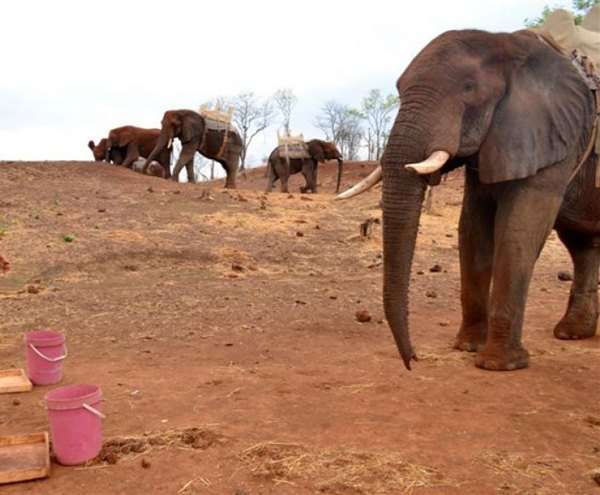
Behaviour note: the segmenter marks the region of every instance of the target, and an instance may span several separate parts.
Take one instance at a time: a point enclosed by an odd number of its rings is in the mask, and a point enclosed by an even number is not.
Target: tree
[[[290,134],[290,121],[292,112],[297,102],[297,97],[293,93],[292,89],[287,88],[285,89],[281,89],[276,92],[274,96],[274,100],[281,117],[285,134],[289,136]]]
[[[321,130],[325,135],[326,139],[338,143],[339,136],[338,135],[341,124],[343,119],[343,115],[345,111],[345,106],[334,100],[330,100],[325,103],[321,109],[321,113],[315,118],[315,126]]]
[[[330,100],[324,104],[319,115],[315,118],[315,126],[321,130],[325,135],[326,139],[335,142],[343,156],[346,159],[352,160],[357,158],[363,136],[362,121],[364,117],[360,111],[338,102],[334,100]]]
[[[592,7],[600,2],[600,0],[572,0],[572,8],[571,13],[573,14],[576,24],[581,24],[585,15]],[[529,28],[538,27],[542,25],[550,15],[556,10],[565,8],[564,7],[556,5],[552,7],[545,5],[540,16],[534,19],[525,18],[524,22],[525,26]]]
[[[345,158],[349,160],[357,160],[364,135],[364,131],[362,125],[364,119],[364,115],[359,110],[351,108],[347,108],[344,115],[339,135],[340,146],[342,149],[340,150]]]
[[[268,127],[271,123],[274,117],[274,111],[272,103],[269,99],[260,100],[253,92],[239,94],[231,100],[232,105],[234,109],[233,120],[240,134],[242,141],[242,145],[240,170],[245,170],[246,164],[247,152],[254,138]]]
[[[394,110],[398,107],[399,100],[397,96],[390,94],[384,98],[380,90],[376,89],[372,89],[367,96],[361,101],[361,108],[362,114],[367,122],[367,143],[369,159],[379,160],[383,151],[385,144],[385,140],[389,130]]]

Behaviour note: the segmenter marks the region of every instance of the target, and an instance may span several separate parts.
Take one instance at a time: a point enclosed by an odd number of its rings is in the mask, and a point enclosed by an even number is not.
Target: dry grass
[[[481,454],[476,460],[504,479],[506,487],[514,487],[506,479],[516,483],[519,489],[518,493],[537,493],[541,494],[552,493],[565,493],[557,490],[564,487],[558,476],[561,471],[561,462],[558,458],[547,456],[528,459],[521,455],[502,451],[489,451]],[[531,490],[525,491],[524,484],[529,485]]]
[[[438,348],[434,349],[426,346],[417,350],[418,361],[434,363],[437,365],[458,364],[463,364],[472,361],[472,355],[469,353],[463,352],[450,348],[446,348],[442,349]]]
[[[285,483],[295,485],[301,483],[308,483],[323,493],[338,494],[373,495],[395,493],[411,493],[414,488],[421,487],[441,486],[442,476],[432,468],[407,462],[396,452],[376,452],[353,450],[321,450],[311,449],[299,444],[271,442],[264,442],[246,449],[241,455],[241,460],[249,466],[253,475],[271,480],[277,484]]]

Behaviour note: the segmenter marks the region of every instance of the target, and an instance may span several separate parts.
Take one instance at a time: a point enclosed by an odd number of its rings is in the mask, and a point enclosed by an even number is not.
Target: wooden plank
[[[32,391],[32,384],[26,375],[24,369],[9,369],[7,370],[0,370],[0,394]]]
[[[281,145],[303,144],[304,144],[304,139],[303,134],[300,134],[296,136],[291,135],[287,136],[280,136],[278,133],[278,144]]]
[[[231,122],[233,113],[233,108],[230,107],[227,112],[224,112],[216,110],[212,110],[202,105],[199,109],[198,113],[203,116],[221,123],[228,124]]]
[[[21,435],[0,436],[0,484],[10,483],[47,477],[50,473],[49,438],[46,432]]]

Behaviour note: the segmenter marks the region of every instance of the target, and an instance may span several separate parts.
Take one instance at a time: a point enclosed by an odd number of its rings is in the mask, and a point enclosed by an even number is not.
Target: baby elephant
[[[310,192],[317,193],[317,168],[319,162],[334,159],[338,161],[338,168],[336,192],[339,191],[342,173],[343,161],[342,156],[334,143],[321,140],[314,139],[300,145],[301,149],[296,146],[292,148],[285,145],[280,145],[271,152],[268,161],[268,183],[266,192],[272,191],[275,181],[279,179],[281,184],[281,192],[288,193],[288,180],[290,175],[302,172],[306,181],[306,185],[300,188],[302,193]]]

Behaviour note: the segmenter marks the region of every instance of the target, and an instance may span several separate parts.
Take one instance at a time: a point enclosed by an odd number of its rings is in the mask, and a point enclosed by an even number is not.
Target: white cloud
[[[109,128],[130,123],[150,127],[158,126],[164,110],[179,107],[195,108],[202,102],[219,95],[233,95],[245,90],[268,96],[280,87],[292,87],[300,101],[292,120],[293,126],[307,137],[319,133],[311,124],[323,101],[334,98],[354,105],[373,86],[394,93],[396,80],[408,62],[432,37],[450,28],[477,28],[503,32],[521,29],[524,17],[538,16],[547,0],[467,0],[418,2],[360,1],[255,1],[231,0],[224,2],[170,1],[27,1],[3,3],[3,28],[0,32],[2,51],[2,77],[0,81],[0,159],[90,159],[87,140],[101,138]],[[275,143],[275,127],[253,147],[251,156],[262,158]]]

